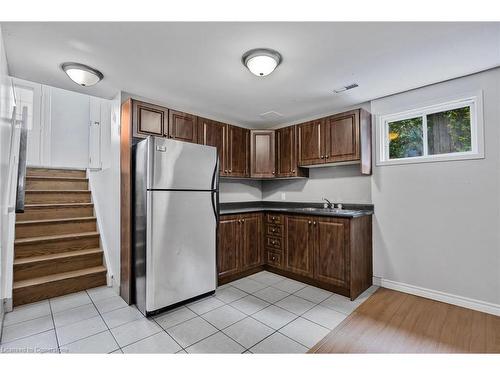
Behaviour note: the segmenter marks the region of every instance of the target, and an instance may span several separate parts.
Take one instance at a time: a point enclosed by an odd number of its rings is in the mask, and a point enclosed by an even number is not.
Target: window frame
[[[376,166],[422,163],[459,160],[480,159],[484,158],[484,138],[482,104],[482,93],[480,92],[473,95],[465,95],[457,99],[441,101],[439,103],[399,112],[377,116],[377,155]],[[470,106],[471,146],[471,151],[428,155],[428,149],[427,120],[427,115]],[[389,159],[389,123],[391,122],[414,118],[422,116],[423,156]]]

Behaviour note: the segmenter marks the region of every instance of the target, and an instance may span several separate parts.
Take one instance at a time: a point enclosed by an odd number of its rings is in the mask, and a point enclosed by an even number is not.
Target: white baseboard
[[[404,283],[373,276],[373,284],[389,289],[407,293],[434,300],[447,303],[458,306],[495,315],[500,317],[500,305],[484,301],[473,299],[452,294],[425,288]]]

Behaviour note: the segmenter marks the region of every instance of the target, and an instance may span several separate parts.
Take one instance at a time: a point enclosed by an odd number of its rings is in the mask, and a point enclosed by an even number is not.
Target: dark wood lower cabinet
[[[314,257],[315,261],[314,268],[314,278],[319,281],[325,282],[345,288],[349,287],[349,227],[349,219],[330,219],[320,218],[322,219],[313,218],[314,246]]]
[[[365,216],[354,218],[341,218],[301,215],[297,214],[254,213],[241,215],[222,215],[219,227],[218,271],[220,284],[257,272],[264,268],[291,278],[355,299],[372,284],[372,216]]]
[[[223,215],[219,221],[218,236],[217,263],[219,284],[221,284],[235,279],[239,277],[260,269],[264,263],[264,259],[262,241],[262,213],[250,213],[252,214],[232,215]]]
[[[218,276],[221,277],[229,276],[237,273],[240,268],[240,252],[238,251],[240,239],[240,225],[238,216],[230,216],[226,217],[222,217],[219,223],[218,234],[218,245],[217,258]]]
[[[285,215],[285,235],[284,258],[284,268],[289,271],[300,275],[313,277],[313,248],[314,244],[313,237],[312,218],[305,216]]]
[[[241,257],[242,261],[241,266],[242,270],[250,269],[259,266],[263,264],[262,237],[262,214],[258,214],[254,215],[248,215],[242,216],[241,229],[241,238],[242,242],[241,247]]]

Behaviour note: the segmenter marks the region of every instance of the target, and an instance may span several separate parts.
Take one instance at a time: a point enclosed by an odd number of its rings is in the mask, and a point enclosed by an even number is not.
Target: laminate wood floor
[[[500,317],[396,291],[380,288],[365,302],[329,334],[309,351],[313,353],[500,353]]]

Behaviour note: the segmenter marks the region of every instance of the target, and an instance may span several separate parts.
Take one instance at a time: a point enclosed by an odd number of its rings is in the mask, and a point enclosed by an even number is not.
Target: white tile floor
[[[3,335],[0,344],[0,352],[45,353],[269,353],[304,353],[318,342],[372,294],[376,288],[372,286],[355,301],[269,272],[264,271],[219,287],[214,295],[147,319],[133,306],[129,306],[109,288],[103,287],[22,306],[5,315]]]

